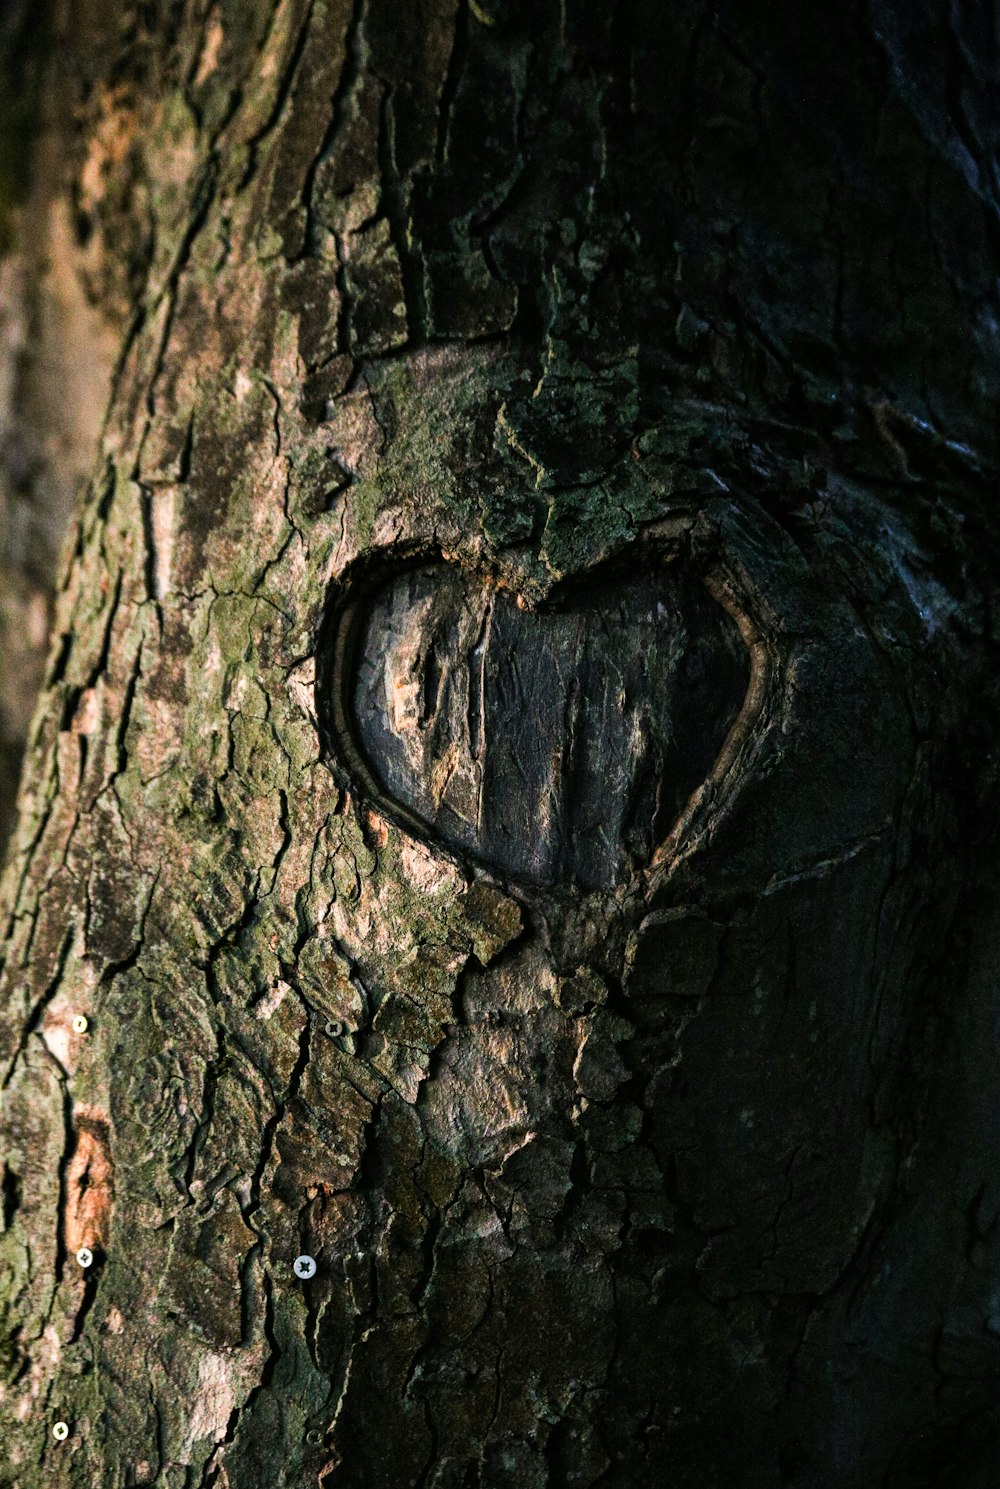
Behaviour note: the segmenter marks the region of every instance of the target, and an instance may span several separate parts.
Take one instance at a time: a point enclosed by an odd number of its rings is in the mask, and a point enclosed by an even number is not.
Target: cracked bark
[[[999,1469],[995,1012],[996,611],[996,135],[992,52],[960,6],[777,7],[763,23],[729,6],[377,0],[175,0],[114,10],[73,0],[60,64],[76,105],[67,157],[78,269],[122,336],[93,478],[76,507],[4,888],[1,1412],[11,1485],[532,1489],[533,1485],[987,1486]],[[305,1284],[291,1270],[301,1251],[319,1263]]]

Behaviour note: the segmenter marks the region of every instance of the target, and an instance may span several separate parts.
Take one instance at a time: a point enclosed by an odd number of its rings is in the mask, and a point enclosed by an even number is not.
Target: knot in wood
[[[736,625],[695,575],[669,569],[587,580],[538,610],[487,581],[443,562],[394,573],[366,593],[343,619],[351,634],[340,650],[338,710],[344,750],[364,775],[367,787],[410,826],[453,851],[527,883],[609,889],[649,862],[694,790],[705,781],[740,710],[748,686],[749,659]]]

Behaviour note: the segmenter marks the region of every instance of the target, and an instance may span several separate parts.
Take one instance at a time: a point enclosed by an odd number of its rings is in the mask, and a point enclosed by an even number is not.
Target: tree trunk
[[[94,296],[127,324],[93,482],[76,512],[4,890],[2,1420],[12,1485],[439,1489],[641,1485],[988,1486],[1000,1470],[995,889],[997,213],[994,53],[977,10],[896,3],[770,7],[762,22],[729,5],[496,0],[204,0],[113,7],[73,0],[62,67],[74,100],[73,221]]]
[[[58,553],[76,493],[91,473],[121,327],[121,310],[108,295],[88,295],[88,255],[74,232],[70,175],[63,161],[72,136],[62,86],[67,80],[61,61],[71,27],[66,5],[36,7],[27,0],[10,0],[0,15],[0,97],[4,98],[0,130],[0,655],[0,853],[13,827],[17,782],[33,709],[43,680]]]

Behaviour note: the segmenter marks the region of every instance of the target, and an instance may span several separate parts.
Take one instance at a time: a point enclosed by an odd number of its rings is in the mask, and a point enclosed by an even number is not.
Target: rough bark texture
[[[117,9],[75,0],[76,223],[92,257],[92,292],[129,322],[94,481],[78,509],[4,893],[3,1423],[10,1484],[237,1489],[711,1485],[986,1489],[1000,1470],[995,887],[997,226],[995,42],[971,5],[776,5],[762,22],[728,5],[494,0],[189,0]],[[606,852],[575,838],[574,795],[594,815],[607,779]],[[305,1283],[291,1269],[300,1252],[319,1263]]]

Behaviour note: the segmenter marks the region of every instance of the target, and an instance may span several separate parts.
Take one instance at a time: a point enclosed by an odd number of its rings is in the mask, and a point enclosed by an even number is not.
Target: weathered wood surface
[[[93,482],[77,509],[5,889],[3,997],[3,1481],[23,1489],[290,1489],[631,1488],[641,1484],[984,1489],[996,1481],[999,1364],[995,889],[997,445],[995,78],[974,14],[913,5],[736,7],[298,0],[104,6],[77,0],[74,170],[95,295],[131,313]],[[693,729],[695,758],[627,861],[551,837],[531,885],[527,814],[509,855],[437,822],[405,769],[391,782],[380,692],[332,666],[337,621],[370,583],[359,657],[375,681],[382,617],[390,667],[403,666],[393,606],[426,597],[457,657],[489,593],[526,597],[526,613],[498,599],[496,702],[531,626],[590,595],[596,617],[619,607],[622,666],[638,668],[653,597],[649,544],[690,636],[647,697],[659,731]],[[628,753],[603,701],[612,651],[600,643],[575,705],[595,762]],[[706,677],[725,676],[709,727],[680,684],[707,635]],[[570,694],[569,667],[530,704],[558,748],[548,704]],[[390,582],[390,572],[433,554],[445,573]],[[97,1255],[84,1275],[72,1249],[84,1237]],[[292,1272],[302,1251],[319,1264],[304,1284]],[[445,713],[466,717],[457,680]]]
[[[598,579],[542,609],[440,563],[405,572],[381,586],[354,621],[360,631],[347,683],[359,743],[389,801],[408,809],[446,845],[470,853],[498,871],[531,882],[610,887],[644,869],[694,790],[706,780],[740,711],[749,680],[746,652],[737,627],[697,581],[645,574]]]

